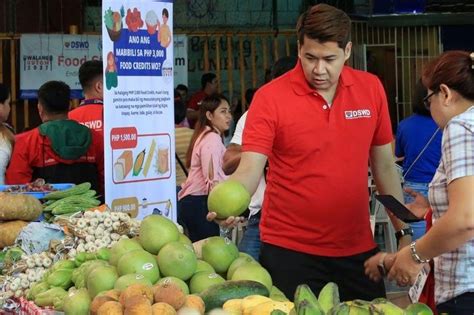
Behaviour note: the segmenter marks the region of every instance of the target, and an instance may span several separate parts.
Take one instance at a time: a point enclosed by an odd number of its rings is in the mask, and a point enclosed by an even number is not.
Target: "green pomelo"
[[[209,272],[206,271],[195,274],[191,279],[189,285],[190,290],[191,294],[198,294],[202,292],[211,286],[217,284],[225,282],[225,279],[219,275],[213,272]]]
[[[133,250],[142,249],[143,249],[141,245],[136,240],[130,239],[120,239],[118,242],[113,245],[110,251],[109,263],[116,266],[118,262],[122,255]]]
[[[267,287],[267,288],[271,293],[272,285],[272,280],[270,275],[266,269],[259,265],[254,263],[246,263],[235,270],[231,279],[232,280],[250,280],[258,282],[262,284]]]
[[[142,284],[150,286],[152,286],[152,284],[150,280],[143,275],[141,274],[131,273],[133,274],[127,274],[119,277],[115,283],[114,288],[115,289],[121,291],[122,291],[129,286],[133,284]]]
[[[409,306],[405,309],[405,314],[410,315],[432,315],[433,313],[431,309],[425,304],[421,303],[414,303],[414,304],[407,305]]]
[[[245,257],[249,258],[253,260],[255,260],[252,256],[244,252],[239,252],[239,257]]]
[[[188,244],[188,245],[192,246],[192,243],[190,239],[185,235],[180,233],[179,236],[179,237],[178,241],[184,244]]]
[[[113,266],[98,266],[91,271],[88,276],[87,281],[87,289],[91,298],[94,298],[98,293],[109,290],[114,288],[115,283],[118,278],[117,269]]]
[[[208,263],[205,261],[198,259],[197,261],[197,265],[196,269],[195,274],[199,272],[206,271],[211,272],[215,272],[214,268]]]
[[[139,241],[145,250],[152,254],[156,255],[164,245],[170,242],[179,240],[179,232],[177,227],[175,223],[167,218],[160,215],[150,215],[145,217],[141,223],[140,228]]]
[[[171,277],[165,277],[159,280],[156,284],[158,286],[169,284],[173,284],[180,288],[186,296],[187,295],[189,294],[189,289],[187,284],[182,280],[178,278],[170,276]]]
[[[153,284],[157,282],[160,277],[160,273],[156,259],[153,255],[141,249],[129,252],[123,255],[120,259],[117,265],[117,269],[120,276],[128,274],[141,274],[146,278]]]
[[[254,258],[248,257],[237,257],[239,258],[235,259],[229,267],[227,273],[227,279],[229,280],[231,279],[234,272],[241,266],[248,263],[253,263],[258,265],[260,264],[253,259]]]
[[[203,260],[209,263],[214,269],[218,273],[225,274],[234,260],[238,258],[239,254],[237,246],[229,239],[216,236],[207,239],[204,243],[202,247],[202,256]]]
[[[217,214],[217,218],[224,219],[233,216],[238,216],[244,212],[248,207],[250,202],[251,196],[245,188],[240,182],[233,180],[227,180],[216,185],[209,194],[208,201],[208,208],[210,212],[214,212]]]
[[[165,276],[173,276],[185,281],[189,279],[195,272],[197,265],[197,258],[191,245],[181,243],[178,240],[167,244],[162,248],[158,254],[157,259],[161,273]]]

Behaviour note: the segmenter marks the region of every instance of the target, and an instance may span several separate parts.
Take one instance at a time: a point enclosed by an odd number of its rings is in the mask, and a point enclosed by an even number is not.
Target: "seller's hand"
[[[419,218],[424,218],[430,206],[429,202],[425,196],[409,188],[405,188],[404,191],[411,195],[414,199],[413,203],[406,204],[406,206],[413,214]]]
[[[220,225],[221,227],[228,228],[233,228],[239,224],[237,223],[240,223],[244,221],[244,217],[235,216],[231,216],[225,219],[217,219],[217,214],[214,212],[208,212],[206,219],[209,221],[213,221]]]
[[[385,271],[388,272],[393,264],[395,257],[396,253],[390,253],[380,252],[365,261],[364,265],[365,269],[365,273],[373,282],[378,282],[386,275],[381,273],[381,270],[379,264],[382,259],[385,269]]]
[[[392,266],[388,275],[388,279],[396,281],[399,286],[404,286],[413,285],[416,280],[417,276],[423,267],[423,264],[416,263],[411,256],[410,248],[408,246],[403,248],[397,253],[393,266]]]

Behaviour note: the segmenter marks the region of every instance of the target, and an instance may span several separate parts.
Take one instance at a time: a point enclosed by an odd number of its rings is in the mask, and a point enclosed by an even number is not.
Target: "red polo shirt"
[[[370,228],[367,180],[370,146],[391,143],[392,133],[385,93],[379,80],[373,75],[346,67],[342,71],[337,92],[331,107],[307,84],[299,62],[294,69],[259,89],[252,101],[244,131],[243,151],[265,154],[270,161],[260,226],[262,241],[271,244],[309,254],[334,257],[354,255],[373,249],[375,245]]]
[[[86,126],[90,129],[96,131],[103,138],[103,101],[100,99],[86,99],[81,102],[79,106],[68,113],[68,118],[78,122]]]

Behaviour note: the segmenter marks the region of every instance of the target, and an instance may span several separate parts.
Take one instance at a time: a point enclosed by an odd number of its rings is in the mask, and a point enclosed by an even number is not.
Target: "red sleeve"
[[[377,115],[377,123],[371,145],[373,146],[384,145],[391,142],[393,138],[392,130],[386,95],[383,87],[381,83],[378,78],[375,78],[375,96]]]
[[[277,109],[273,100],[269,97],[265,90],[263,91],[257,91],[257,92],[252,101],[252,105],[249,110],[243,134],[242,151],[245,152],[247,151],[260,153],[266,155],[267,157],[271,155],[272,150],[277,128]]]
[[[28,141],[29,137],[24,134],[21,134],[16,137],[15,143],[12,154],[11,158],[10,163],[6,171],[5,182],[10,185],[17,184],[25,184],[31,182],[32,178],[33,171],[30,165],[30,160],[29,153],[35,149],[29,145]]]

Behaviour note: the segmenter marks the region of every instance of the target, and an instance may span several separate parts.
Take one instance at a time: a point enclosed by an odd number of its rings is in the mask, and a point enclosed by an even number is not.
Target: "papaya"
[[[222,283],[216,284],[203,291],[200,295],[204,302],[205,303],[206,311],[210,311],[216,308],[221,308],[226,301],[232,299],[239,299],[244,298],[251,295],[261,295],[267,297],[269,296],[269,290],[261,283],[249,280],[238,280],[236,281],[226,281]]]
[[[133,176],[137,176],[141,172],[144,161],[145,153],[145,149],[139,153],[136,157],[134,162],[133,171]]]

